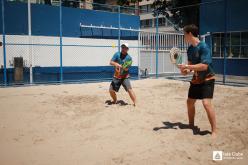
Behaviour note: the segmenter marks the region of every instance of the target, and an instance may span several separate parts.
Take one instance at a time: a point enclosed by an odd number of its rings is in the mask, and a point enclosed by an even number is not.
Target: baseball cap
[[[129,48],[129,47],[128,43],[124,43],[120,45],[122,46],[120,47],[124,47]]]

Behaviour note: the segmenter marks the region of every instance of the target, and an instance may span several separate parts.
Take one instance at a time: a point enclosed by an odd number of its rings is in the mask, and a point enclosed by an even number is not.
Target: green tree
[[[168,19],[175,25],[180,28],[188,24],[194,24],[198,26],[199,26],[199,11],[200,5],[199,7],[200,0],[155,0],[152,6],[154,14],[155,17],[157,13],[158,14],[161,14],[165,16]]]

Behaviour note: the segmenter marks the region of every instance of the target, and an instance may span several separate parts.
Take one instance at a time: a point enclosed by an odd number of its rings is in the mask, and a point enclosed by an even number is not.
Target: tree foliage
[[[199,11],[200,5],[199,7],[200,0],[155,0],[152,6],[154,14],[155,17],[157,15],[155,14],[163,15],[167,18],[173,23],[177,26],[181,28],[184,26],[188,24],[194,24],[198,26],[199,26]]]

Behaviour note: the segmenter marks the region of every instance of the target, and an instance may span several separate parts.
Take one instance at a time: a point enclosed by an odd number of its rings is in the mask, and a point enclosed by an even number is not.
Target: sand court
[[[247,164],[248,144],[248,98],[248,88],[216,85],[213,104],[216,111],[218,132],[217,139],[212,140],[210,126],[204,109],[200,101],[197,102],[195,123],[200,129],[193,131],[187,128],[188,124],[186,106],[187,91],[189,86],[188,82],[160,79],[132,80],[132,85],[137,97],[137,106],[133,107],[130,98],[122,87],[118,95],[118,104],[111,105],[108,91],[110,82],[82,84],[46,85],[26,87],[0,88],[0,164],[17,165],[23,164],[28,165],[44,164],[48,165],[61,164],[85,164],[89,165],[104,164],[127,164],[131,165],[146,164],[186,164],[216,164],[212,159],[212,151],[219,150],[229,152],[244,153],[243,160],[222,160],[219,164]]]

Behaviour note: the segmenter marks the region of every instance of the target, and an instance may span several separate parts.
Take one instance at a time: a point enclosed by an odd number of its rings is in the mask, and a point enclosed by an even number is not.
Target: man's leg
[[[194,124],[195,110],[195,105],[196,99],[194,99],[188,98],[187,101],[188,116],[189,122],[189,126],[190,128],[194,128]]]
[[[131,83],[129,79],[129,78],[125,79],[124,79],[122,83],[123,86],[128,93],[130,97],[133,102],[134,106],[136,105],[136,97],[134,91],[132,90]]]
[[[212,136],[215,137],[217,132],[216,123],[216,121],[215,112],[211,103],[211,100],[213,99],[203,99],[202,102],[205,109],[207,113],[209,121],[211,125],[212,131]]]
[[[118,92],[121,85],[121,81],[119,79],[113,78],[113,79],[110,85],[109,91],[110,95],[113,100],[113,103],[116,104],[117,103],[117,99],[116,92]]]
[[[133,102],[134,106],[136,105],[136,96],[133,90],[132,89],[128,89],[127,91],[129,95]]]
[[[116,104],[117,100],[116,92],[113,90],[109,90],[109,92],[114,104]]]

